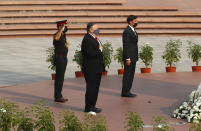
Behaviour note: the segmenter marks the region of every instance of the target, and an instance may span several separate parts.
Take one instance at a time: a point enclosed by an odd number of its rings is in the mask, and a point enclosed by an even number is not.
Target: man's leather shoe
[[[125,97],[136,97],[137,95],[136,94],[128,93],[127,94],[123,94],[120,96]]]
[[[62,98],[58,98],[54,100],[56,101],[54,102],[58,102],[65,103],[67,100],[68,102],[68,99]]]
[[[100,108],[93,107],[95,108],[91,110],[95,111],[94,112],[98,113],[102,112],[102,109]]]
[[[99,108],[93,107],[95,108],[86,109],[86,107],[84,112],[90,112],[91,111],[92,112],[99,113],[103,110],[100,108]]]

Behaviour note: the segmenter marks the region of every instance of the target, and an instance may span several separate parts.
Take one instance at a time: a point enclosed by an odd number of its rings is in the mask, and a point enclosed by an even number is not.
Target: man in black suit
[[[103,53],[103,49],[102,45],[100,41],[97,37],[99,34],[100,30],[98,29],[98,25],[94,23],[88,23],[87,26],[87,35],[86,33],[82,41],[81,49],[83,60],[82,71],[83,71],[86,83],[85,105],[85,112],[91,112],[95,114],[101,112],[101,109],[95,107],[98,96],[99,88],[101,80],[102,73],[104,70]]]
[[[134,77],[136,65],[136,63],[138,60],[138,35],[135,29],[136,28],[138,23],[137,18],[137,16],[131,15],[127,17],[127,21],[128,25],[125,29],[123,33],[123,53],[124,69],[123,80],[123,84],[121,96],[124,97],[135,97],[136,95],[137,94],[132,94],[130,90],[131,90],[132,85]]]

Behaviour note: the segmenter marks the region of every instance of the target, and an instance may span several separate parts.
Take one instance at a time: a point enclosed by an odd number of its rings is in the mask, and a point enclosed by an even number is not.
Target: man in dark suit
[[[101,80],[102,73],[104,70],[103,53],[103,49],[102,45],[100,41],[97,37],[99,34],[100,30],[98,29],[98,25],[94,23],[88,23],[87,28],[87,34],[85,34],[85,35],[82,42],[81,49],[83,60],[82,71],[83,71],[86,83],[85,105],[85,112],[92,112],[93,114],[101,112],[101,109],[95,107],[98,96],[99,88]]]
[[[127,17],[127,21],[128,25],[125,29],[122,36],[123,40],[123,53],[124,69],[123,80],[123,84],[121,96],[124,97],[134,97],[137,95],[131,93],[131,89],[134,77],[136,65],[136,63],[138,60],[138,35],[135,29],[136,28],[138,23],[137,18],[137,16],[131,15]]]

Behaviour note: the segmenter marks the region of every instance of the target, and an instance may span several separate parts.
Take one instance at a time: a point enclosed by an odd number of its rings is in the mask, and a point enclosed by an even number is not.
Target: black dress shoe
[[[91,108],[89,109],[85,108],[84,112],[90,112],[91,111],[96,113],[100,113],[102,110],[103,109],[99,108],[93,107],[95,108]]]
[[[91,111],[93,111],[97,113],[103,112],[102,111],[102,110],[103,109],[94,107],[94,110]]]
[[[127,94],[123,94],[120,96],[125,97],[136,97],[137,95],[136,94],[128,93]]]
[[[62,98],[59,98],[55,99],[55,103],[56,102],[64,103],[69,100],[67,99]]]

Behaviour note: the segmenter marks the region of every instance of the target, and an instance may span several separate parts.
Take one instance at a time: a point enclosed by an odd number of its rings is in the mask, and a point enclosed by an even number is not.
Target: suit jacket
[[[130,61],[138,61],[138,36],[137,31],[135,35],[134,31],[128,26],[127,26],[124,31],[123,34],[122,38],[123,40],[123,61],[124,61],[129,58],[132,60]]]
[[[83,59],[83,63],[82,68],[83,73],[101,73],[105,70],[103,58],[103,52],[100,51],[99,47],[99,43],[93,36],[88,33],[86,33],[82,41],[81,48],[82,55]]]

